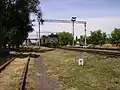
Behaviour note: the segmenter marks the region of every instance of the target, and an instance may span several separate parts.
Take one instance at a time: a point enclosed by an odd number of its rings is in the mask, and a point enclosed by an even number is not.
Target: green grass
[[[96,55],[91,54],[87,53],[72,51],[60,50],[59,49],[49,52],[47,52],[42,54],[44,61],[44,63],[47,68],[46,74],[47,76],[60,81],[61,83],[61,90],[120,90],[120,59],[118,58],[109,58],[104,56]],[[79,66],[75,61],[75,59],[78,55],[79,56],[85,60],[85,65],[83,66]]]

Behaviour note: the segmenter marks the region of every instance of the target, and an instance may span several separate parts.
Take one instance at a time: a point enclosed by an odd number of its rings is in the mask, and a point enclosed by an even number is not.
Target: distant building
[[[30,39],[26,39],[23,43],[23,45],[27,45],[25,46],[31,45],[31,43],[32,43]]]

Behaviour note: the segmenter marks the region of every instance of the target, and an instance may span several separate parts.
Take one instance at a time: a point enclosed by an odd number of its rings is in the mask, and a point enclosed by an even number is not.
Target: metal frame
[[[50,22],[50,23],[73,23],[72,27],[73,26],[73,32],[72,33],[73,34],[73,46],[74,46],[74,24],[84,24],[84,31],[85,31],[85,35],[84,36],[85,36],[85,42],[84,42],[85,43],[85,47],[87,45],[87,41],[86,41],[86,24],[88,23],[86,21],[76,21],[76,17],[72,17],[72,19],[71,20],[53,20],[53,19],[40,19],[41,25],[43,25],[44,24],[44,22]],[[39,24],[40,25],[40,24]],[[39,27],[40,27],[40,26]],[[39,28],[40,29],[40,28]],[[40,31],[40,30],[39,31]],[[40,33],[40,32],[39,33]]]
[[[85,35],[85,43],[84,41],[85,47],[87,45],[86,36],[86,26],[87,22],[83,21],[76,21],[76,17],[72,17],[72,19],[70,20],[56,20],[48,19],[44,19],[44,20],[39,17],[38,16],[39,29],[39,33],[38,31],[39,35],[39,39],[31,39],[34,40],[39,40],[39,47],[41,43],[40,42],[40,33],[43,33],[41,32],[40,31],[40,25],[43,25],[44,22],[57,23],[74,23],[72,24],[73,28],[72,32],[73,38],[73,47],[74,45],[74,26],[75,22],[77,24],[84,24],[84,29],[85,33],[84,37]],[[38,34],[37,35],[38,37]]]

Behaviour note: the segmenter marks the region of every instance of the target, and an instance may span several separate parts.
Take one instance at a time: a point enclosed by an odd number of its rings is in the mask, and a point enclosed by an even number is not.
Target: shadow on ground
[[[22,52],[30,52],[41,53],[45,53],[46,52],[56,50],[53,48],[45,49],[33,48],[20,48],[16,49],[10,49],[11,51]]]
[[[25,58],[29,56],[33,58],[37,58],[41,55],[36,54],[39,53],[43,53],[55,50],[56,49],[50,48],[52,49],[44,49],[40,50],[34,49],[21,49],[13,50],[17,53],[14,54],[15,57],[20,58]]]
[[[11,55],[4,57],[0,58],[0,67],[2,65],[8,61],[12,59],[12,55]]]
[[[29,53],[19,53],[17,54],[12,55],[17,58],[26,58],[30,56],[32,58],[37,58],[41,55]]]
[[[39,50],[38,48],[20,48],[18,49],[12,49],[9,51],[14,51],[14,53],[10,53],[6,52],[8,53],[6,54],[1,53],[0,56],[1,56],[0,59],[0,66],[4,64],[8,61],[15,57],[16,58],[26,58],[30,56],[32,58],[37,58],[41,55],[36,54],[39,53],[43,53],[55,50],[56,49],[51,48],[47,49],[43,49]]]

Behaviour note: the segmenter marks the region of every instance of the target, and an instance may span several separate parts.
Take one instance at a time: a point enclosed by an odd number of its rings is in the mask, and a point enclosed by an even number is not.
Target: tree
[[[90,36],[92,44],[96,45],[100,45],[105,44],[106,40],[106,33],[104,32],[101,31],[103,30],[99,30],[92,32],[91,30],[91,36]]]
[[[57,34],[50,33],[52,34],[50,35],[48,35],[49,40],[51,44],[51,46],[55,47],[59,45],[59,38]]]
[[[4,15],[4,0],[0,0],[0,49],[2,45],[3,38],[2,31],[3,33],[2,27],[3,15],[4,17],[3,13]]]
[[[63,45],[68,45],[68,44],[72,45],[73,37],[71,33],[67,32],[60,32],[62,33],[58,33],[59,41],[60,45],[65,46]]]
[[[4,14],[2,26],[4,27],[4,47],[6,43],[11,44],[13,44],[14,47],[14,45],[18,46],[23,43],[23,41],[27,38],[28,34],[28,32],[29,32],[33,31],[31,19],[30,21],[30,17],[29,19],[31,13],[37,13],[39,11],[38,8],[39,0],[5,0],[5,12]],[[7,41],[7,42],[5,41],[6,39]]]
[[[111,41],[111,37],[110,34],[107,34],[106,43],[108,44],[109,43],[110,45]]]
[[[87,36],[86,41],[87,39],[87,44],[92,44],[91,36]]]
[[[85,39],[83,35],[82,34],[78,40],[81,46],[83,46],[85,41]]]
[[[76,35],[76,41],[78,41],[78,37]]]
[[[74,39],[75,45],[78,41],[78,39],[77,35],[75,41]]]
[[[110,40],[112,44],[120,44],[120,28],[115,28],[113,32],[111,34]]]

